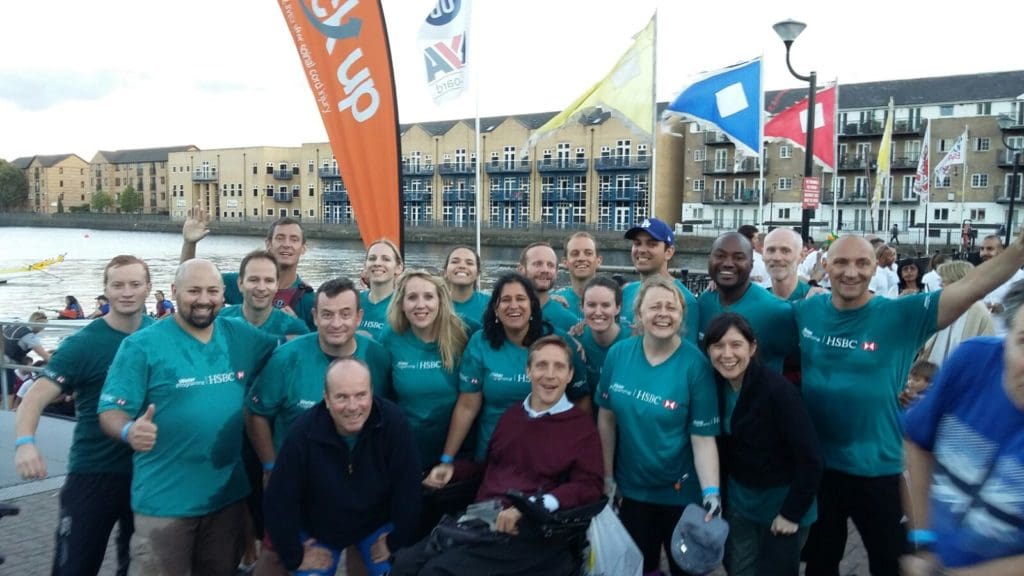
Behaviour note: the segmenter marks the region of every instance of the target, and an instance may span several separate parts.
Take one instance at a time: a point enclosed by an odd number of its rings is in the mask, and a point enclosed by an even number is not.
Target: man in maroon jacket
[[[392,567],[391,576],[457,574],[568,574],[579,561],[565,543],[542,537],[530,523],[522,519],[522,513],[507,502],[504,495],[511,490],[521,491],[550,512],[573,508],[600,500],[603,490],[603,468],[600,441],[592,417],[573,405],[565,396],[565,390],[573,375],[571,352],[563,340],[556,336],[547,336],[536,341],[530,348],[527,363],[527,374],[531,381],[531,391],[522,404],[510,407],[500,419],[490,442],[483,479],[476,498],[477,502],[495,501],[501,508],[494,523],[494,538],[484,537],[477,542],[438,549],[437,539],[428,538],[399,553]]]

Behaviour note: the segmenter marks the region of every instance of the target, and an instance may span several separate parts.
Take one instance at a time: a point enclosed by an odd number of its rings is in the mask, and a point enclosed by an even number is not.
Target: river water
[[[141,257],[150,266],[154,291],[163,290],[170,298],[170,286],[179,258],[181,239],[178,234],[131,231],[101,231],[84,229],[0,227],[0,270],[26,265],[65,253],[65,261],[39,273],[12,279],[0,286],[0,319],[25,319],[33,311],[44,308],[52,318],[64,305],[64,295],[76,295],[87,315],[93,311],[95,296],[102,293],[102,269],[112,256],[125,253]],[[341,275],[356,277],[362,266],[365,251],[359,242],[312,239],[299,266],[300,277],[315,287],[327,279]],[[225,271],[236,271],[241,258],[251,250],[263,247],[262,238],[247,236],[219,236],[211,234],[198,245],[197,255],[211,260]],[[407,267],[439,269],[450,246],[437,244],[410,244],[406,249]],[[519,256],[519,248],[485,247],[481,256],[484,263],[482,283],[487,286]],[[604,250],[604,264],[615,266],[630,266],[629,252]],[[672,265],[699,269],[706,268],[706,258],[686,255],[677,257]],[[565,271],[559,274],[558,286],[568,283]],[[154,302],[151,296],[147,309],[153,310]]]

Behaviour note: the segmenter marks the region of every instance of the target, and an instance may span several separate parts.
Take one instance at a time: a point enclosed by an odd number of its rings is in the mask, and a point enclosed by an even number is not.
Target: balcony
[[[915,157],[896,157],[891,160],[890,166],[890,170],[916,170],[919,162],[919,156]]]
[[[838,163],[839,164],[838,168],[840,171],[847,170],[873,170],[876,168],[876,164],[875,160],[860,156],[841,156]]]
[[[703,174],[707,175],[714,174],[732,174],[732,166],[730,162],[718,162],[713,159],[708,159],[703,161]]]
[[[475,174],[476,168],[476,161],[471,161],[467,162],[444,162],[439,167],[441,174],[463,174],[468,175]]]
[[[648,193],[647,189],[635,187],[615,187],[602,190],[599,193],[599,201],[604,202],[636,202],[642,199]]]
[[[293,177],[292,171],[289,169],[282,170],[278,169],[274,170],[273,177],[277,180],[291,180]]]
[[[468,202],[471,203],[476,202],[475,191],[466,189],[468,190],[457,190],[445,191],[443,194],[443,201],[446,203],[464,203]]]
[[[404,202],[415,203],[429,202],[431,198],[431,192],[426,190],[403,190],[403,198]]]
[[[485,165],[485,171],[489,174],[516,173],[530,173],[532,168],[530,160],[526,159],[518,160],[492,160]]]
[[[585,201],[585,192],[572,189],[551,189],[542,191],[542,202],[546,204],[555,203],[576,203],[582,205]]]
[[[538,171],[543,173],[548,172],[586,172],[588,168],[588,159],[584,158],[547,158],[537,161],[537,167]]]
[[[323,192],[323,200],[325,204],[336,204],[340,203],[345,204],[349,203],[349,196],[347,190],[332,190]]]
[[[318,172],[319,177],[322,179],[332,180],[333,179],[340,179],[341,175],[340,170],[336,167],[321,167]]]
[[[293,196],[291,192],[275,192],[272,199],[276,202],[282,202],[289,203],[293,201]]]
[[[425,164],[404,162],[402,165],[402,174],[406,176],[431,176],[435,173],[435,168],[433,164]]]
[[[196,182],[212,182],[218,180],[217,172],[217,168],[210,168],[205,170],[194,170],[192,176],[192,180]]]
[[[751,173],[758,173],[761,171],[758,157],[745,157],[738,165],[734,165],[734,173],[738,174]],[[765,158],[764,167],[764,171],[768,172],[768,162]]]
[[[884,122],[872,120],[864,122],[851,122],[844,125],[839,135],[840,137],[859,136],[881,136],[884,131]]]
[[[914,121],[907,119],[895,119],[893,127],[893,135],[915,135],[920,134],[922,124],[920,120]]]
[[[1012,169],[1015,151],[1006,148],[1000,148],[997,153],[997,157],[996,161],[998,166],[1002,168]],[[1022,155],[1021,164],[1024,165],[1024,152],[1021,152]]]
[[[1003,184],[993,186],[993,196],[995,202],[1002,203],[1009,203],[1009,192]],[[1022,196],[1022,192],[1018,191],[1015,197],[1015,204],[1021,203]]]
[[[595,164],[595,170],[599,171],[616,170],[649,170],[651,166],[651,158],[648,154],[643,156],[610,156],[597,158]]]
[[[704,132],[704,143],[707,145],[720,145],[731,144],[731,142],[724,133],[712,130]]]
[[[498,189],[490,191],[490,198],[491,202],[511,202],[524,203],[528,201],[528,193],[518,190],[511,190]]]

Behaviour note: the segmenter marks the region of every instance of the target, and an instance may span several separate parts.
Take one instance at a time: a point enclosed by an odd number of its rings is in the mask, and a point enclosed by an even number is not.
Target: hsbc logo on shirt
[[[822,343],[829,347],[850,350],[859,350],[871,352],[877,351],[878,347],[877,342],[871,341],[866,341],[862,342],[856,339],[839,336],[826,336],[822,338]]]
[[[861,347],[864,351],[868,351],[873,352],[877,350],[877,343],[868,341],[863,343]]]

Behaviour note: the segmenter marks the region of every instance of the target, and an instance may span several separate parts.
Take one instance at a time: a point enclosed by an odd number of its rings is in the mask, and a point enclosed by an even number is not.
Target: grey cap
[[[687,573],[696,574],[706,574],[716,569],[722,562],[726,540],[729,532],[728,523],[720,517],[716,517],[709,522],[705,522],[706,511],[699,505],[689,504],[685,509],[672,534],[671,547],[671,554],[676,565]]]

